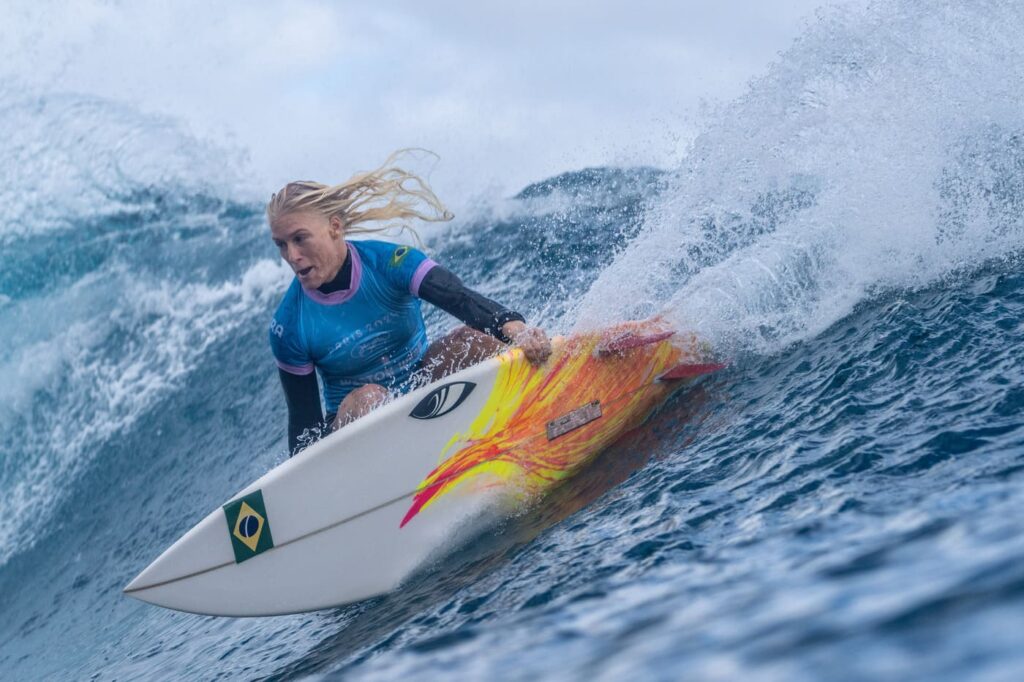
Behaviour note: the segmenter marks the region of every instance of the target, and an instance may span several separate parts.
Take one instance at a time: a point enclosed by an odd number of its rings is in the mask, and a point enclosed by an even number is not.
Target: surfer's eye
[[[431,419],[440,417],[453,411],[466,399],[475,387],[475,383],[467,382],[454,382],[442,386],[434,390],[418,403],[409,416],[418,419]]]

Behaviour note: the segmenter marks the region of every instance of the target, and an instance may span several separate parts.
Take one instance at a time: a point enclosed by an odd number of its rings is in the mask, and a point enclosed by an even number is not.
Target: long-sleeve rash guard
[[[311,440],[328,430],[330,420],[346,394],[363,384],[374,383],[399,392],[408,390],[410,379],[428,347],[418,300],[427,300],[470,326],[507,342],[500,328],[510,320],[523,320],[523,316],[465,287],[459,278],[414,248],[375,241],[348,242],[348,257],[335,279],[316,290],[306,290],[295,279],[276,312],[270,328],[270,339],[289,411],[288,430],[289,450],[293,454],[304,444],[303,433]],[[314,368],[320,373],[329,418],[325,418],[320,405],[320,393]]]

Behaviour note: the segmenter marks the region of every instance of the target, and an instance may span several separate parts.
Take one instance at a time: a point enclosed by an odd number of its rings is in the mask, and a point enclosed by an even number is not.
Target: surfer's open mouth
[[[310,266],[306,268],[301,270],[296,271],[299,277],[304,277],[308,275],[313,269],[313,266]]]

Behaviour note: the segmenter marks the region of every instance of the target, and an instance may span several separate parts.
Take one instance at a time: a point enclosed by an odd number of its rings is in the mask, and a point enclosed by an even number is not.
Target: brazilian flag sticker
[[[271,531],[261,491],[258,490],[223,506],[236,562],[241,563],[273,547]]]
[[[399,267],[403,261],[408,255],[411,249],[407,246],[398,246],[393,253],[390,262],[391,267]]]

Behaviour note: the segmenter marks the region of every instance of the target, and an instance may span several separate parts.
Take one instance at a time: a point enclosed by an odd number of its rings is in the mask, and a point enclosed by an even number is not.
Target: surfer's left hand
[[[502,331],[509,340],[514,344],[522,349],[526,358],[531,362],[535,364],[543,363],[551,354],[551,344],[546,334],[542,329],[535,327],[530,327],[518,320],[506,322],[502,327]]]

